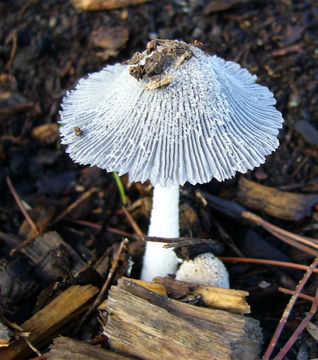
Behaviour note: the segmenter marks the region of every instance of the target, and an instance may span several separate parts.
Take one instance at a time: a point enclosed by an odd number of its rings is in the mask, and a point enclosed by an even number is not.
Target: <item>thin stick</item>
[[[126,217],[132,228],[133,228],[137,235],[142,236],[143,236],[143,233],[140,228],[131,215],[126,208],[127,207],[122,206],[122,210],[124,213]]]
[[[64,218],[65,221],[68,221],[72,223],[78,224],[84,226],[90,227],[99,231],[100,231],[103,229],[102,225],[95,223],[83,220],[79,220],[68,218]],[[106,227],[108,228],[104,229],[108,232],[118,235],[122,237],[132,238],[136,238],[136,235],[128,233],[118,229],[110,227]],[[1,236],[1,232],[0,234]]]
[[[278,227],[267,222],[257,215],[248,211],[244,211],[241,215],[242,217],[251,221],[264,228],[271,233],[286,243],[314,256],[318,256],[318,251],[315,250],[303,244],[306,244],[314,248],[318,249],[317,240],[302,236],[297,235],[282,229]]]
[[[6,66],[6,70],[10,70],[12,67],[14,59],[16,54],[18,41],[17,32],[16,28],[11,35],[10,33],[10,35],[6,42],[6,45],[8,45],[9,41],[12,41],[12,47],[10,55],[9,61]]]
[[[82,194],[76,201],[71,204],[54,220],[51,225],[55,225],[58,222],[73,210],[81,203],[88,198],[95,192],[96,192],[97,188],[91,188],[91,189]]]
[[[250,263],[263,264],[275,266],[287,267],[292,268],[303,270],[308,270],[309,266],[287,262],[281,261],[262,259],[253,258],[227,257],[220,257],[220,261],[221,260],[225,262],[227,261],[230,262],[235,262]],[[314,271],[312,272],[318,273],[318,269],[314,269]]]
[[[285,309],[277,327],[273,336],[262,359],[263,360],[268,360],[272,353],[274,349],[282,331],[286,323],[290,313],[298,297],[306,283],[309,278],[318,264],[318,257],[316,257],[311,265],[307,270],[302,279],[298,284],[295,290],[295,291],[294,295],[290,298],[290,300]]]
[[[253,213],[246,211],[242,212],[242,217],[248,219],[269,230],[277,233],[278,234],[283,235],[289,238],[302,243],[306,245],[312,246],[318,249],[318,239],[308,237],[295,234],[283,229],[268,222],[257,215]]]
[[[278,287],[278,291],[283,293],[286,294],[293,295],[295,291],[281,287]],[[314,297],[301,293],[299,294],[299,298],[302,298],[309,301],[313,302],[315,299]],[[316,268],[315,270],[317,270]]]
[[[275,360],[282,360],[294,343],[306,327],[311,319],[315,314],[317,312],[318,302],[318,288],[316,291],[315,297],[310,310],[306,317],[304,318],[290,338],[278,354],[274,359]]]
[[[11,255],[9,256],[14,256],[16,252],[17,252],[24,248],[28,245],[33,242],[34,239],[38,237],[39,234],[35,234],[37,235],[34,235],[25,240],[20,244],[16,247],[11,250],[9,254]]]
[[[241,219],[246,219],[262,227],[283,241],[305,252],[314,256],[318,256],[318,239],[311,238],[294,234],[290,232],[280,228],[266,221],[259,216],[251,212],[246,211],[244,207],[234,202],[222,199],[207,193],[203,192],[200,195],[207,199],[208,203],[213,209],[233,218],[240,220]]]
[[[101,302],[107,290],[118,265],[119,260],[122,252],[126,246],[129,242],[128,239],[123,239],[121,242],[117,252],[114,258],[114,260],[103,286],[96,298],[94,302],[89,308],[85,314],[82,318],[78,326],[76,327],[75,332],[76,333],[78,332],[83,324],[86,320],[88,316],[92,313]]]
[[[138,237],[144,241],[159,242],[165,243],[166,244],[162,246],[165,248],[172,248],[172,247],[176,248],[184,246],[191,246],[201,244],[210,244],[212,240],[212,239],[193,238],[189,237],[170,238],[166,238],[150,236],[140,236]]]
[[[84,226],[90,227],[96,230],[101,231],[103,227],[99,224],[90,222],[85,220],[79,220],[66,217],[64,217],[64,220],[69,222]]]
[[[14,197],[17,204],[27,221],[36,234],[39,235],[40,233],[36,225],[32,219],[29,215],[22,202],[20,199],[19,195],[18,195],[13,186],[10,178],[8,174],[6,177],[6,181],[11,193]]]

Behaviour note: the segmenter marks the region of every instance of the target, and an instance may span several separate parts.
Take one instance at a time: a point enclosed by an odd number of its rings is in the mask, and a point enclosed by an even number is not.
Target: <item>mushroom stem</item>
[[[163,187],[158,184],[154,187],[153,198],[153,203],[148,234],[150,236],[154,236],[166,238],[175,238],[179,237],[179,186],[175,185],[168,187]],[[163,248],[164,243],[158,243],[147,241],[143,262],[143,265],[141,275],[141,280],[150,281],[157,276],[165,276],[170,273],[175,273],[177,268],[178,260],[173,250]]]

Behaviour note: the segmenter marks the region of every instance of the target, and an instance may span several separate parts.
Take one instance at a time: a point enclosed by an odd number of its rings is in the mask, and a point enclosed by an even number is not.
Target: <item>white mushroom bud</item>
[[[68,92],[62,103],[61,120],[61,130],[62,143],[68,145],[66,150],[73,160],[81,164],[96,165],[108,171],[116,171],[120,175],[127,173],[131,181],[149,181],[156,187],[149,236],[168,237],[179,237],[178,212],[178,187],[188,181],[193,184],[209,182],[213,177],[220,181],[234,176],[237,171],[243,173],[263,163],[266,156],[278,147],[277,133],[283,122],[281,113],[274,108],[275,100],[272,93],[267,88],[256,83],[256,78],[236,63],[205,54],[200,48],[180,41],[164,40],[152,40],[143,53],[136,53],[127,63],[108,66],[80,81],[74,91]],[[155,276],[163,276],[176,270],[177,259],[172,250],[163,249],[161,244],[147,242],[142,278],[149,281]],[[160,199],[160,205],[156,206],[156,199]],[[168,255],[171,261],[165,262]]]
[[[184,281],[189,282],[194,282],[201,285],[220,287],[225,288],[229,288],[229,276],[227,271],[222,261],[220,260],[211,253],[204,253],[197,256],[192,260],[188,260],[184,261],[176,273],[176,280]]]

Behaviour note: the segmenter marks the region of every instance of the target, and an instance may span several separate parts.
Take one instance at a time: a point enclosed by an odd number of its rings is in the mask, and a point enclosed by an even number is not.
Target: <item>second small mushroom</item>
[[[144,52],[136,54],[125,63],[108,66],[80,81],[74,91],[69,92],[63,100],[61,115],[61,129],[62,143],[67,145],[67,151],[73,160],[81,164],[96,165],[108,171],[117,171],[120,176],[128,172],[130,180],[143,182],[149,180],[154,185],[153,206],[148,235],[166,238],[179,237],[179,186],[188,181],[192,184],[209,182],[213,177],[220,181],[234,176],[237,171],[243,173],[263,163],[266,156],[278,147],[277,135],[283,121],[281,113],[275,109],[275,100],[272,93],[267,88],[256,83],[256,78],[236,63],[205,54],[198,46],[180,41],[156,39],[150,42]],[[141,278],[149,281],[156,276],[163,276],[176,271],[178,260],[173,250],[163,248],[162,243],[147,242]]]

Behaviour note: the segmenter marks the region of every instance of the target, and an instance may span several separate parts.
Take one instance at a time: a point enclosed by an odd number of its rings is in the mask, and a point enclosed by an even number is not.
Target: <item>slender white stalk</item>
[[[148,235],[166,238],[174,238],[179,237],[179,186],[163,187],[157,184],[154,188],[152,210]],[[148,241],[146,245],[141,276],[141,280],[150,281],[157,276],[165,276],[170,273],[175,273],[178,263],[178,259],[172,249],[167,249],[163,248],[164,243],[159,243]]]

